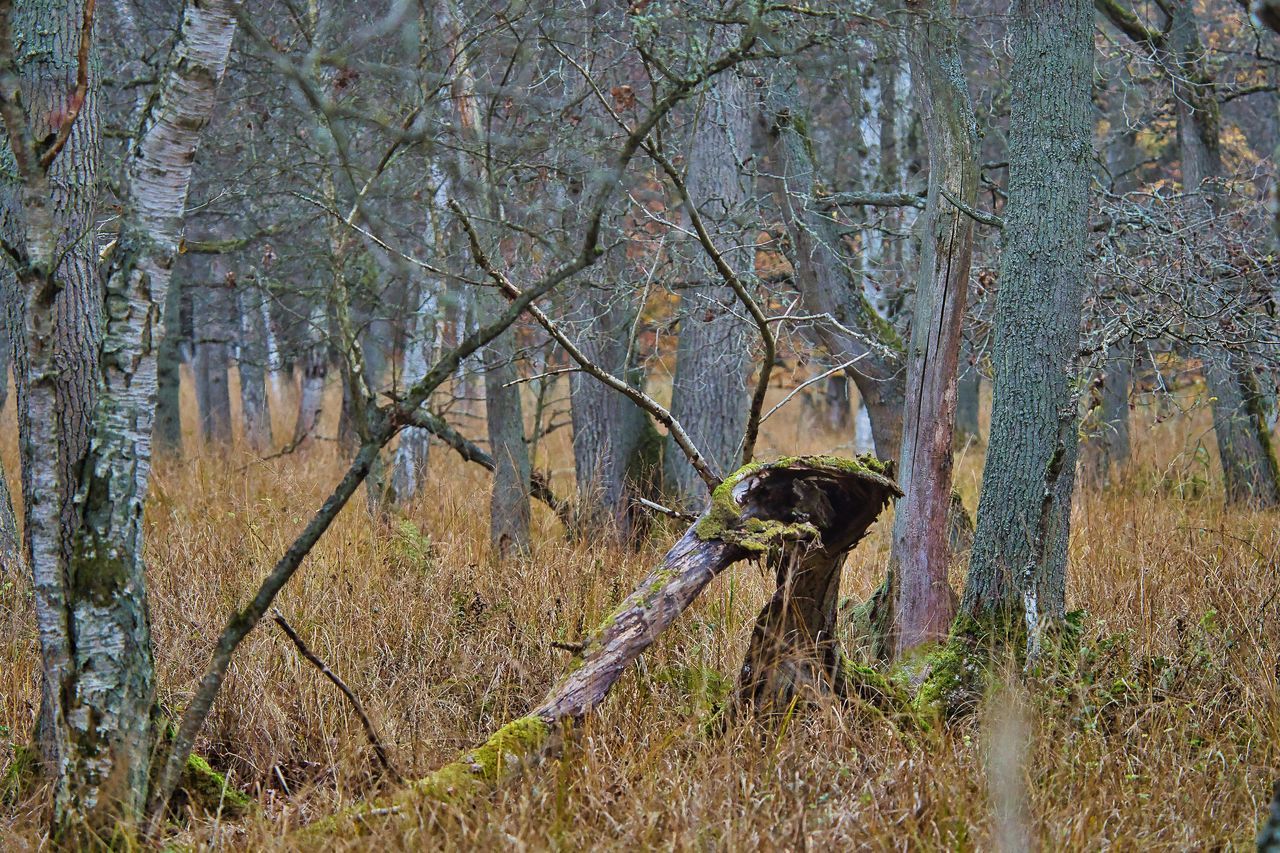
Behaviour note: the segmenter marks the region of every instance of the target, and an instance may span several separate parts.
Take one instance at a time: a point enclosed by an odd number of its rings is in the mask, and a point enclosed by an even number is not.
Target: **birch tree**
[[[94,381],[93,442],[74,484],[76,521],[66,532],[56,517],[59,480],[48,461],[31,461],[28,560],[35,578],[37,612],[46,683],[42,738],[46,772],[54,784],[54,831],[70,845],[127,838],[145,803],[154,741],[152,724],[153,670],[142,557],[142,509],[150,468],[150,439],[155,400],[156,345],[166,287],[174,260],[194,152],[226,63],[234,28],[230,2],[186,6],[181,30],[156,96],[150,103],[126,165],[122,216],[96,296],[107,308]],[[57,263],[55,250],[64,240],[82,241],[84,233],[59,202],[57,162],[78,166],[81,181],[93,149],[76,138],[76,125],[92,129],[92,4],[52,10],[35,3],[13,9],[0,5],[0,105],[20,183],[20,239],[5,246],[25,296],[25,366],[22,383],[28,398],[27,460],[50,460],[67,439],[55,418],[39,418],[53,408],[55,293],[78,288]],[[33,72],[14,59],[28,54],[19,40],[33,33],[49,38],[48,57],[75,71],[61,125],[42,136],[34,126],[36,101],[21,97],[21,78]]]

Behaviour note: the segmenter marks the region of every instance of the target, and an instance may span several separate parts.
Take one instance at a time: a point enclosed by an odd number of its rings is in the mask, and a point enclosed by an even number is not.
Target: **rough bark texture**
[[[1217,346],[1203,349],[1206,384],[1212,400],[1213,418],[1228,503],[1245,503],[1258,508],[1280,505],[1280,465],[1271,444],[1269,428],[1257,402],[1255,370],[1247,354],[1226,352]],[[1219,185],[1224,174],[1220,135],[1220,107],[1209,71],[1193,3],[1179,2],[1173,10],[1168,48],[1175,73],[1172,74],[1184,189],[1202,194],[1206,211],[1212,213],[1223,203]],[[1227,291],[1207,294],[1207,310],[1216,311],[1235,297]]]
[[[11,50],[20,79],[21,99],[4,115],[9,138],[4,173],[12,183],[7,186],[6,237],[28,252],[29,268],[17,271],[18,297],[10,306],[25,313],[10,329],[17,335],[18,403],[27,557],[32,570],[44,676],[38,734],[44,767],[55,783],[54,798],[58,815],[65,814],[74,794],[64,686],[74,669],[69,571],[71,534],[76,525],[75,486],[89,443],[102,334],[102,301],[92,217],[99,160],[98,84],[95,68],[87,66],[84,100],[64,146],[45,175],[36,162],[34,149],[22,153],[24,137],[10,115],[30,130],[26,141],[53,138],[71,107],[80,68],[78,53],[85,10],[83,2],[58,3],[32,0],[4,10],[12,28]]]
[[[694,283],[682,292],[676,368],[672,386],[671,415],[679,421],[715,471],[728,471],[736,468],[747,418],[748,396],[749,329],[734,293],[724,284],[701,246],[690,245]],[[749,184],[743,168],[750,155],[752,126],[747,82],[738,72],[719,76],[709,87],[695,120],[686,185],[690,197],[725,260],[743,281],[754,282],[754,251],[751,230],[745,226],[751,201]],[[707,497],[705,484],[671,439],[664,457],[667,487],[685,506],[700,507]]]
[[[68,587],[58,616],[73,650],[64,668],[54,670],[63,701],[57,726],[65,743],[55,804],[57,826],[79,838],[110,838],[139,818],[145,798],[153,744],[151,722],[154,688],[142,547],[142,508],[148,484],[156,387],[156,344],[169,275],[177,249],[194,151],[213,107],[214,93],[224,70],[234,30],[230,1],[185,6],[182,29],[162,78],[161,89],[143,117],[138,141],[128,156],[120,235],[105,272],[106,327],[102,344],[92,450],[78,479],[79,522],[70,538],[71,558],[67,571]]]
[[[527,551],[529,543],[531,469],[524,432],[523,410],[518,385],[509,384],[520,378],[515,363],[514,335],[508,331],[484,350],[486,411],[490,452],[496,462],[490,501],[490,540],[500,557]],[[486,294],[479,300],[488,317],[496,314],[500,304],[495,294]]]
[[[907,350],[907,401],[897,475],[905,493],[896,508],[889,572],[894,593],[893,644],[896,656],[946,635],[953,615],[953,594],[948,579],[949,557],[948,516],[951,506],[953,437],[956,401],[956,379],[973,246],[974,221],[952,201],[975,207],[978,179],[976,122],[959,52],[958,36],[948,0],[929,0],[915,4],[919,16],[908,40],[913,82],[929,151],[929,188],[923,226],[910,344]]]
[[[239,342],[237,360],[245,444],[256,453],[262,454],[271,451],[273,444],[272,428],[266,380],[267,366],[266,328],[264,320],[262,284],[256,276],[251,276],[240,282],[235,291],[239,323]]]
[[[899,356],[904,348],[894,328],[878,315],[862,290],[861,282],[853,280],[841,255],[834,221],[815,204],[815,183],[819,181],[804,115],[799,102],[794,67],[781,62],[768,85],[764,114],[770,142],[771,172],[777,176],[774,191],[791,244],[795,280],[806,312],[831,319],[817,322],[811,331],[819,343],[840,363],[856,362],[845,370],[856,385],[871,422],[876,453],[881,458],[896,459],[900,448],[905,387]]]
[[[1092,156],[1090,91],[1093,63],[1093,12],[1089,0],[1019,0],[1014,4],[1009,199],[1006,211],[996,312],[996,337],[992,351],[994,378],[992,420],[973,550],[962,608],[971,615],[1008,607],[1024,612],[1033,644],[1041,629],[1064,616],[1066,552],[1077,447],[1078,407],[1073,396],[1085,280],[1086,217]]]
[[[13,507],[11,494],[4,471],[0,468],[0,577],[16,575],[21,564],[22,544]]]
[[[578,493],[577,528],[593,538],[605,531],[625,539],[631,532],[632,515],[628,497],[628,472],[648,425],[646,415],[622,395],[583,372],[570,374],[571,412],[576,485]],[[573,291],[573,331],[576,344],[588,359],[614,376],[630,380],[633,353],[632,336],[637,310],[633,295],[624,289],[607,289],[595,280],[579,286]]]
[[[721,502],[728,496],[744,509],[739,518],[767,519],[777,527],[760,529],[765,538],[775,537],[766,550],[776,578],[777,590],[757,618],[738,682],[738,701],[765,712],[786,712],[800,691],[823,692],[842,689],[837,612],[842,569],[847,553],[862,537],[891,498],[901,494],[892,483],[877,475],[880,468],[858,471],[804,458],[774,467],[767,466],[716,491]],[[751,548],[761,543],[747,537],[743,546]]]

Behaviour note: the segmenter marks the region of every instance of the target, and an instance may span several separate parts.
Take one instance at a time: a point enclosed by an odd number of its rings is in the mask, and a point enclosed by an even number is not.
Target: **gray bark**
[[[408,383],[417,382],[429,369],[435,344],[436,300],[429,290],[430,284],[422,284],[420,288],[411,288],[413,296],[406,323],[404,346],[401,355],[401,374]],[[423,428],[410,426],[401,432],[394,458],[391,479],[393,502],[397,505],[405,505],[417,496],[425,482],[430,451],[430,432]]]
[[[245,444],[255,453],[262,454],[271,450],[273,443],[272,427],[266,381],[267,363],[267,331],[264,325],[263,297],[261,281],[254,275],[241,282],[235,291],[239,322],[239,343],[237,360]]]
[[[956,198],[972,209],[976,201],[978,178],[976,121],[960,57],[958,35],[949,0],[924,0],[913,5],[920,15],[908,39],[913,82],[929,151],[929,191],[923,220],[920,261],[907,362],[906,399],[910,401],[904,417],[898,475],[904,494],[896,509],[889,572],[894,595],[892,629],[894,653],[897,657],[924,643],[946,637],[953,616],[953,594],[948,580],[949,556],[948,517],[951,507],[953,436],[956,401],[956,378],[973,246],[974,220],[951,201]]]
[[[204,443],[230,446],[232,435],[229,372],[233,343],[236,337],[234,279],[228,276],[225,260],[220,256],[214,256],[195,291],[193,305],[195,337],[194,341],[193,366],[201,436]]]
[[[7,479],[3,470],[0,468],[0,579],[6,576],[13,577],[21,566],[22,543],[19,533]]]
[[[1257,395],[1258,378],[1247,354],[1225,352],[1217,346],[1202,351],[1207,389],[1211,396],[1215,432],[1228,503],[1245,503],[1258,508],[1280,505],[1280,466],[1270,442],[1269,429]],[[1168,49],[1172,55],[1174,94],[1185,191],[1202,193],[1207,212],[1213,212],[1221,203],[1219,184],[1224,174],[1220,137],[1220,109],[1208,66],[1193,3],[1181,1],[1173,10]],[[1211,293],[1206,301],[1211,309],[1217,300],[1231,301],[1231,293]]]
[[[45,127],[23,135],[29,117],[67,114],[35,96],[24,99],[33,111],[26,117],[11,92],[5,92],[2,107],[20,177],[27,263],[17,272],[26,292],[24,383],[28,397],[23,461],[32,468],[27,496],[29,541],[46,685],[41,738],[54,791],[55,839],[73,848],[114,839],[141,815],[152,757],[151,718],[154,689],[142,548],[142,512],[150,466],[160,314],[174,258],[195,146],[212,105],[234,30],[226,3],[186,7],[182,31],[126,163],[119,236],[108,261],[104,288],[93,278],[98,259],[87,222],[92,206],[97,114],[92,77],[85,104],[47,178],[35,163],[33,137],[45,139]],[[92,56],[83,66],[76,56],[85,14],[80,3],[19,6],[14,31],[31,40],[17,50],[31,64],[23,73],[50,82],[61,99],[76,91],[77,70],[94,68]],[[90,379],[98,394],[83,396],[55,422],[57,343],[65,318],[51,294],[60,287],[60,295],[87,289],[109,308],[101,341],[85,341],[88,357],[103,355]],[[91,413],[94,442],[74,476],[58,481],[54,450],[76,440],[71,411]],[[57,516],[59,483],[74,486],[72,524]],[[74,263],[70,278],[53,265],[63,240]],[[89,272],[89,282],[78,281],[74,266]],[[83,205],[68,204],[68,192],[79,194]]]
[[[671,411],[715,471],[735,470],[747,419],[748,391],[749,329],[733,292],[721,282],[712,263],[700,246],[691,246],[695,282],[681,294],[676,370],[673,381]],[[746,79],[735,70],[721,75],[709,86],[698,114],[689,154],[686,189],[725,259],[743,282],[754,282],[754,242],[749,223],[750,188],[743,167],[751,152],[751,108]],[[667,486],[683,505],[697,507],[707,500],[705,483],[670,439],[664,458]]]
[[[313,305],[306,325],[307,345],[299,367],[299,385],[298,408],[292,440],[292,444],[299,447],[306,446],[314,439],[323,405],[323,397],[329,363],[329,351],[326,330],[328,317],[325,301],[318,298]]]
[[[530,482],[531,470],[524,430],[523,410],[518,385],[509,384],[520,378],[515,363],[514,335],[509,331],[489,345],[484,351],[486,411],[490,452],[495,462],[490,504],[490,541],[497,554],[504,557],[527,551],[529,546],[530,502]],[[478,301],[488,317],[500,311],[500,302],[492,293]]]
[[[993,361],[993,413],[973,548],[963,606],[972,615],[1008,608],[1024,613],[1033,645],[1043,628],[1063,617],[1065,608],[1065,566],[1077,448],[1078,406],[1071,393],[1076,373],[1085,278],[1086,218],[1091,167],[1093,36],[1092,4],[1086,0],[1018,0],[1014,4],[1009,196],[1003,233]]]
[[[631,515],[628,503],[628,470],[645,426],[646,416],[622,395],[585,373],[575,372],[570,375],[571,412],[575,474],[578,497],[576,527],[585,534],[596,538],[603,531],[624,538],[631,533]],[[577,287],[571,296],[574,302],[573,323],[576,344],[590,361],[615,376],[629,379],[633,324],[637,309],[632,294],[623,288],[606,290],[598,280]]]
[[[157,401],[153,441],[154,449],[157,454],[181,455],[183,447],[181,412],[181,344],[182,334],[181,311],[181,277],[171,280],[165,302],[163,314],[163,336],[159,345],[157,371]]]
[[[820,179],[806,132],[807,124],[799,100],[794,68],[783,60],[768,85],[764,113],[770,144],[771,170],[776,177],[774,191],[791,244],[795,280],[806,312],[831,318],[816,323],[811,332],[818,342],[843,362],[858,361],[845,370],[858,389],[871,423],[876,453],[881,458],[896,459],[900,447],[905,386],[899,355],[905,349],[891,326],[877,313],[862,290],[862,282],[854,280],[839,250],[839,238],[830,217],[820,210],[815,197],[815,185]]]

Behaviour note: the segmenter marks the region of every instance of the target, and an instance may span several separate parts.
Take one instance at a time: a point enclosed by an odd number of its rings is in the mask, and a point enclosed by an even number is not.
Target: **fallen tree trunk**
[[[899,489],[875,458],[798,457],[744,466],[715,490],[710,508],[671,548],[661,564],[584,639],[570,669],[534,710],[502,727],[486,741],[385,802],[355,809],[310,827],[309,833],[359,832],[365,822],[397,814],[421,797],[455,803],[519,772],[556,747],[564,726],[580,719],[599,705],[627,668],[682,614],[715,577],[741,559],[764,557],[778,567],[779,589],[757,620],[739,693],[752,704],[787,702],[806,683],[838,684],[839,658],[833,643],[837,592],[842,560]]]

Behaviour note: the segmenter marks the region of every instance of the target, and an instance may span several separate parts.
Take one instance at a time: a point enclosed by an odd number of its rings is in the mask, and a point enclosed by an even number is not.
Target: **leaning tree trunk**
[[[729,477],[715,492],[710,508],[671,548],[660,565],[584,639],[570,669],[530,713],[503,726],[482,745],[417,782],[395,799],[406,802],[423,797],[457,802],[515,774],[556,746],[564,726],[582,718],[602,703],[615,683],[720,573],[744,559],[763,556],[777,561],[779,589],[760,615],[740,681],[739,695],[765,710],[785,709],[800,690],[840,687],[831,630],[840,563],[899,488],[872,458],[799,457],[785,461],[748,465]],[[363,831],[374,820],[392,819],[402,811],[394,800],[391,804],[357,809],[322,824],[316,831]]]
[[[0,468],[0,578],[14,578],[21,564],[22,543],[13,507],[11,494],[4,471]]]
[[[958,35],[949,0],[923,0],[915,5],[920,17],[912,28],[908,43],[914,84],[929,151],[929,189],[924,219],[910,344],[907,350],[907,388],[898,476],[905,492],[896,509],[889,569],[894,604],[890,629],[894,655],[900,656],[922,644],[946,636],[954,611],[953,594],[948,578],[950,557],[948,517],[951,509],[953,442],[956,400],[956,379],[973,246],[974,220],[957,205],[975,206],[978,182],[976,122],[959,52]]]
[[[1090,0],[1016,0],[1013,10],[1013,47],[1009,195],[1005,219],[996,312],[996,337],[992,351],[994,375],[992,422],[963,609],[973,615],[1008,609],[1024,612],[1033,645],[1041,630],[1064,616],[1066,555],[1077,450],[1078,413],[1071,386],[1076,375],[1085,279],[1086,220],[1092,157],[1092,126],[1093,12]]]
[[[750,353],[748,331],[734,292],[719,279],[714,265],[701,246],[690,240],[687,248],[696,255],[690,266],[693,282],[681,295],[676,369],[672,385],[671,415],[682,425],[715,472],[735,469],[748,415],[747,365]],[[724,258],[744,282],[754,282],[754,236],[748,223],[753,220],[748,180],[742,169],[751,154],[751,108],[746,78],[735,70],[718,76],[705,94],[691,144],[686,184],[689,196]],[[664,457],[666,485],[684,506],[698,507],[706,501],[706,485],[670,437]]]

